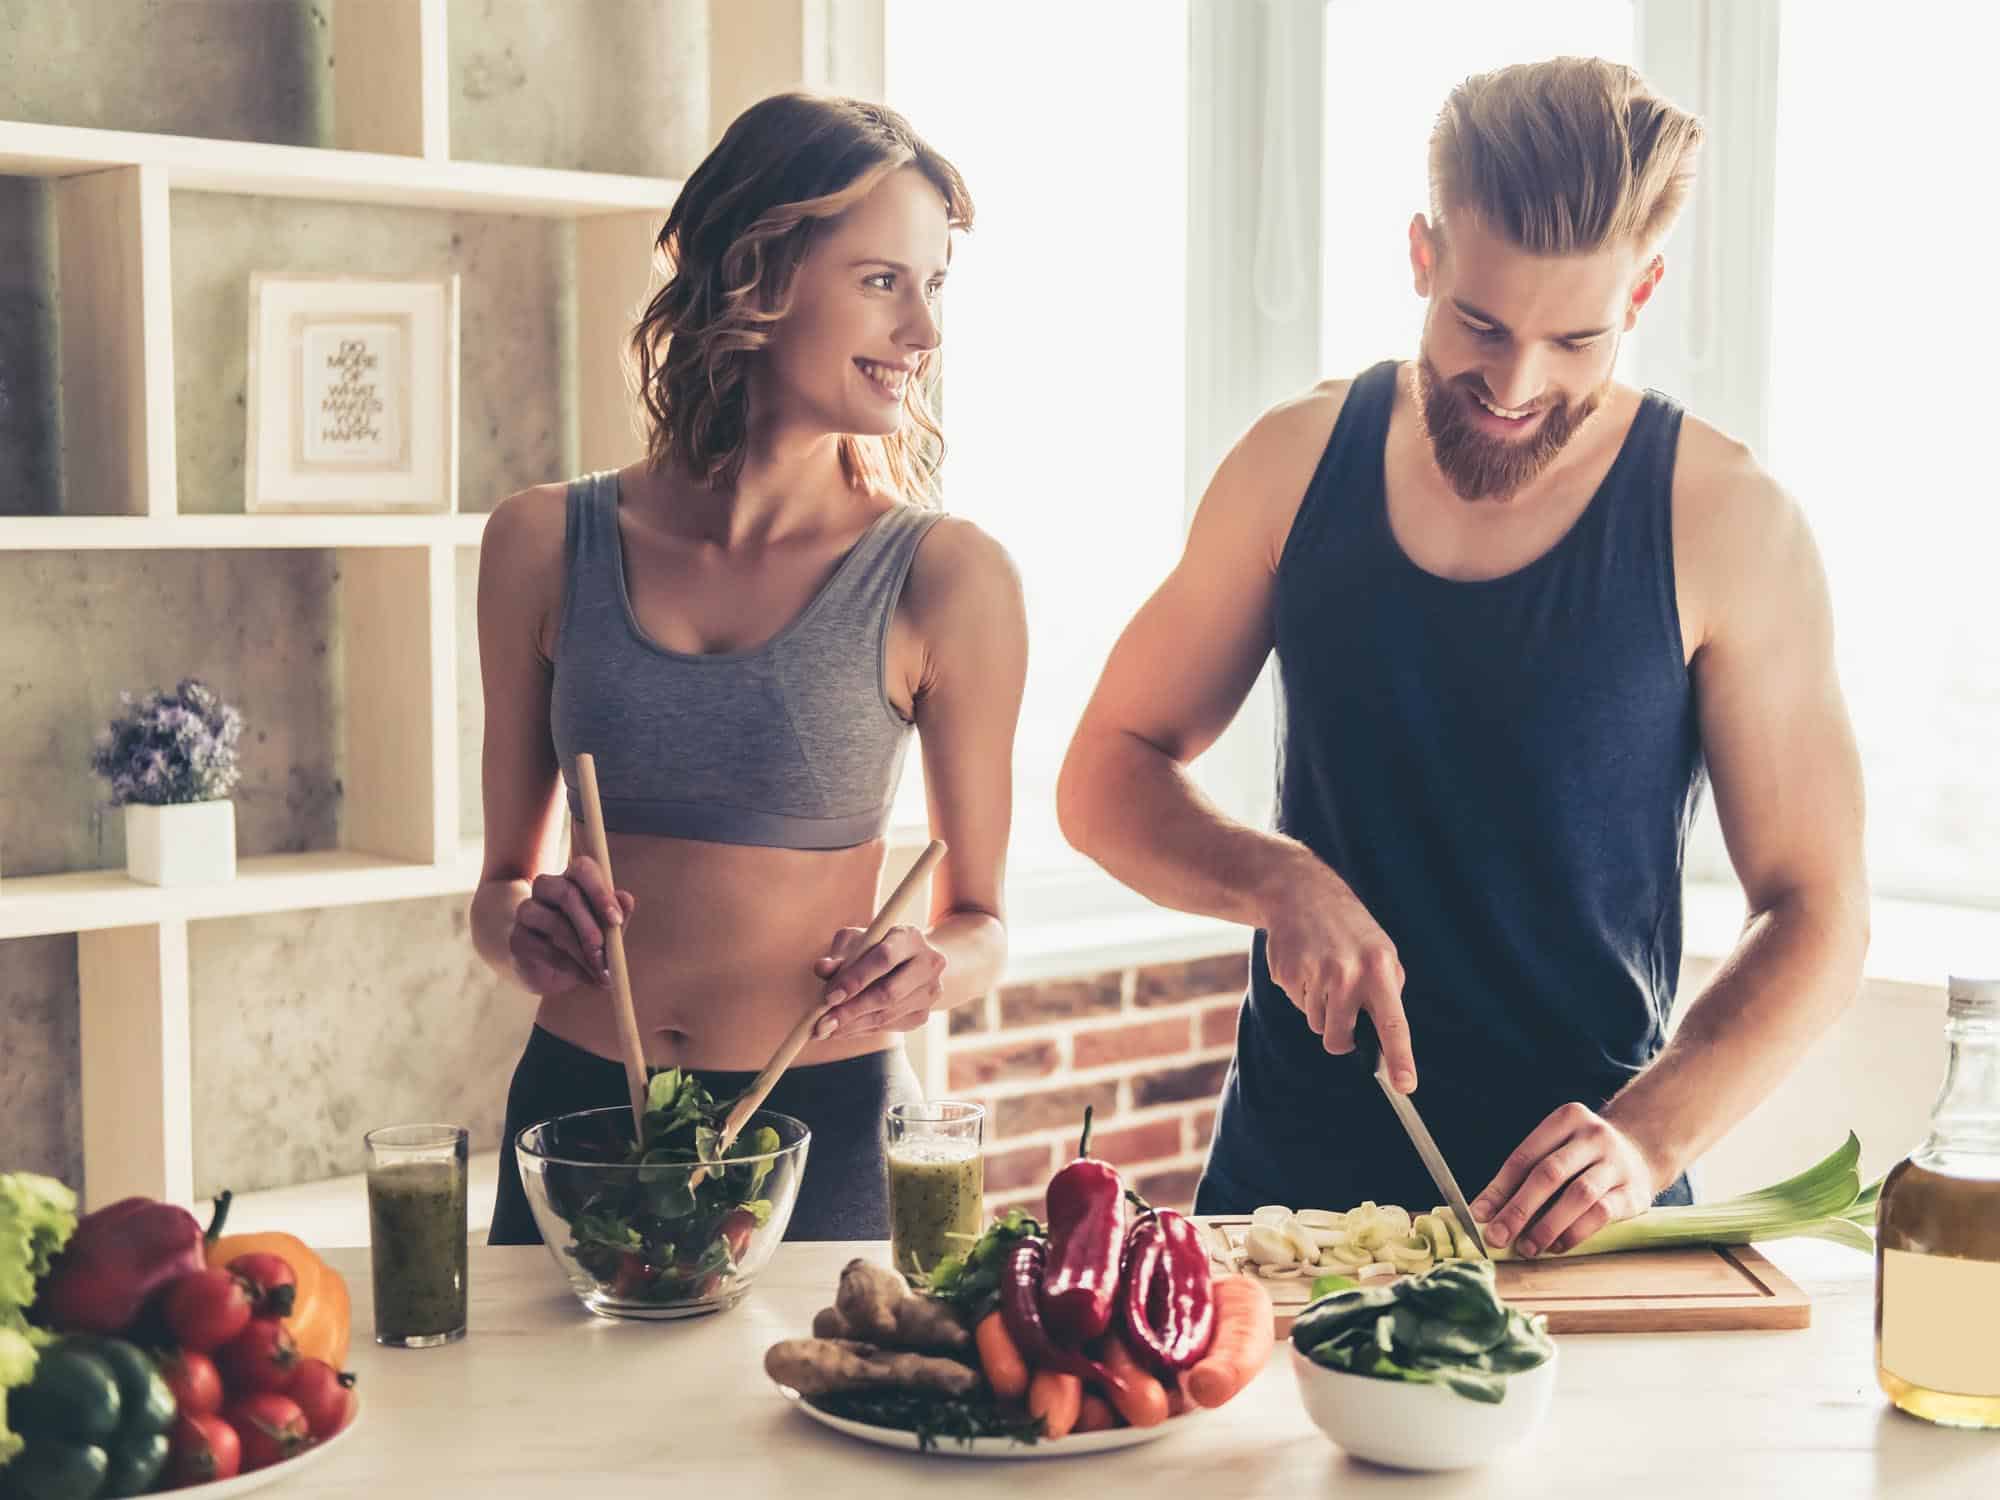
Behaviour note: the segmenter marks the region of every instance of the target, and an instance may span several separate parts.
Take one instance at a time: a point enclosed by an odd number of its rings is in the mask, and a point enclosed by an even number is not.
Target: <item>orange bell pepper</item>
[[[276,1254],[290,1266],[297,1281],[292,1313],[283,1320],[303,1357],[321,1359],[337,1371],[344,1369],[349,1347],[351,1312],[349,1293],[343,1278],[298,1237],[278,1231],[227,1235],[208,1241],[205,1254],[209,1267],[224,1267],[239,1256],[254,1253]]]

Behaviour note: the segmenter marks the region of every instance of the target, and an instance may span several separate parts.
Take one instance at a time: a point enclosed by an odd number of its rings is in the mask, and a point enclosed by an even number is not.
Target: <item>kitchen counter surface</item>
[[[472,1248],[469,1337],[439,1350],[404,1351],[372,1344],[367,1250],[328,1252],[353,1289],[360,1423],[348,1441],[272,1489],[281,1496],[611,1497],[724,1493],[866,1500],[949,1483],[953,1497],[1016,1494],[1028,1483],[1068,1494],[1085,1485],[1095,1500],[1174,1493],[1204,1497],[1338,1495],[1525,1497],[1714,1497],[1992,1495],[2000,1492],[2000,1434],[1943,1430],[1893,1411],[1873,1383],[1871,1261],[1842,1247],[1798,1240],[1762,1248],[1815,1298],[1813,1326],[1798,1332],[1562,1336],[1558,1386],[1548,1421],[1529,1443],[1491,1466],[1458,1474],[1408,1475],[1347,1458],[1307,1420],[1283,1343],[1262,1376],[1232,1404],[1138,1448],[1048,1463],[980,1462],[895,1452],[834,1434],[794,1411],[761,1371],[764,1349],[778,1338],[806,1335],[814,1310],[830,1302],[840,1267],[858,1251],[886,1261],[885,1247],[811,1242],[783,1246],[743,1304],[725,1314],[677,1323],[612,1322],[585,1314],[542,1247]]]

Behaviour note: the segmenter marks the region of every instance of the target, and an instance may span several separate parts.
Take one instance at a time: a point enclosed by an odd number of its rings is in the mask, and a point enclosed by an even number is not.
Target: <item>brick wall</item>
[[[951,1013],[947,1056],[949,1096],[986,1105],[986,1188],[989,1213],[1020,1205],[1040,1216],[1046,1182],[1073,1155],[1086,1105],[1095,1106],[1091,1154],[1111,1161],[1141,1194],[1163,1207],[1190,1208],[1235,1039],[1237,1015],[1247,978],[1247,957],[1237,954],[1004,987]]]

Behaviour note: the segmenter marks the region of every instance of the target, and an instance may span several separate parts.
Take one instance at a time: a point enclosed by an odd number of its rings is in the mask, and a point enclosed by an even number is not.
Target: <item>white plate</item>
[[[1204,1411],[1193,1406],[1186,1413],[1150,1428],[1122,1427],[1025,1444],[1010,1438],[974,1438],[969,1444],[941,1437],[930,1453],[939,1456],[981,1459],[1048,1459],[1090,1455],[1136,1446],[1167,1436]],[[910,1431],[858,1422],[825,1412],[802,1398],[797,1391],[774,1381],[776,1387],[799,1411],[824,1426],[862,1440],[895,1449],[922,1451],[916,1434]]]
[[[288,1460],[250,1473],[173,1491],[177,1495],[201,1496],[203,1500],[222,1500],[256,1491],[290,1478],[349,1441],[361,1422],[360,1402],[356,1397],[352,1415],[346,1427],[330,1439],[314,1444]]]

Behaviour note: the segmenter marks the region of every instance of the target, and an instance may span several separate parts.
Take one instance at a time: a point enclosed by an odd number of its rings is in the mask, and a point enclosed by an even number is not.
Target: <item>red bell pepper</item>
[[[1109,1391],[1125,1391],[1126,1383],[1098,1362],[1053,1341],[1043,1322],[1038,1299],[1044,1283],[1047,1247],[1042,1238],[1030,1237],[1018,1241],[1007,1254],[1000,1286],[1000,1307],[1003,1323],[1026,1363],[1035,1370],[1045,1369],[1072,1375]]]
[[[1193,1223],[1171,1209],[1156,1209],[1143,1214],[1127,1240],[1125,1280],[1119,1310],[1132,1350],[1141,1363],[1164,1380],[1197,1363],[1207,1352],[1213,1337],[1215,1312],[1208,1254]]]
[[[1128,1219],[1124,1185],[1113,1165],[1087,1156],[1092,1112],[1087,1106],[1077,1158],[1057,1172],[1048,1185],[1049,1264],[1040,1299],[1041,1315],[1052,1337],[1074,1348],[1105,1333],[1115,1312]]]
[[[206,1239],[218,1231],[228,1211],[228,1194],[217,1198],[215,1217],[207,1234],[184,1208],[140,1197],[127,1198],[84,1216],[44,1283],[37,1303],[38,1317],[59,1331],[112,1335],[131,1328],[155,1292],[183,1274],[204,1269]]]

